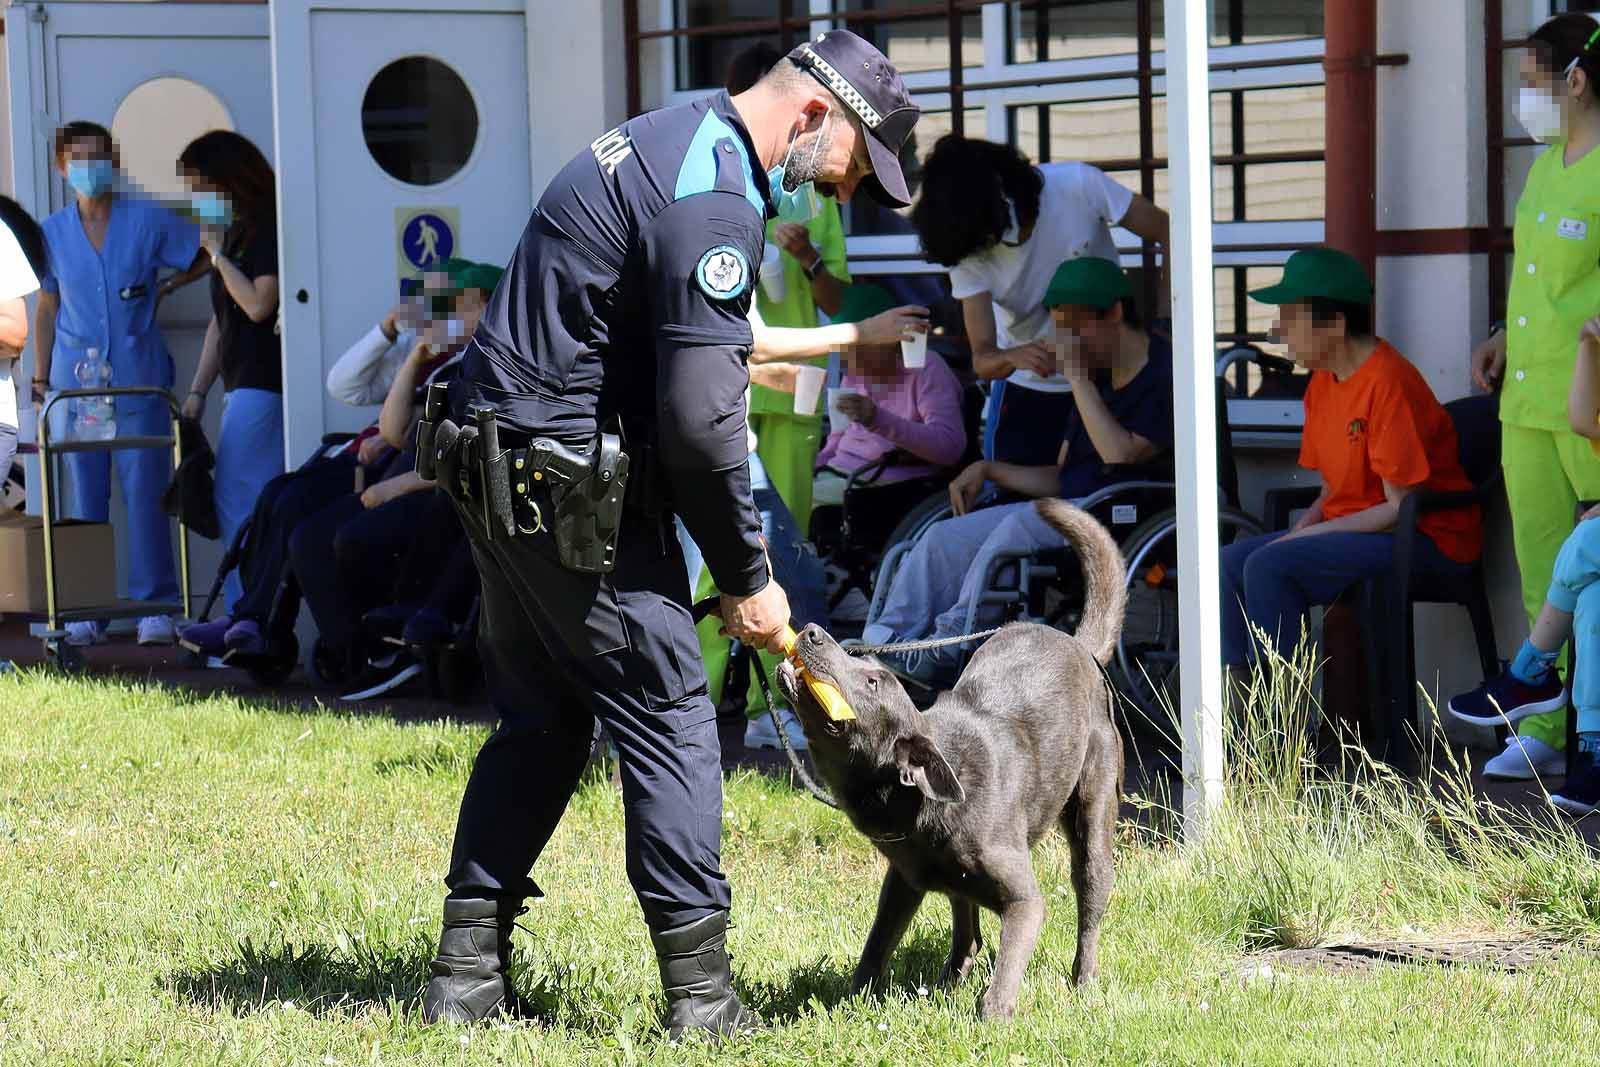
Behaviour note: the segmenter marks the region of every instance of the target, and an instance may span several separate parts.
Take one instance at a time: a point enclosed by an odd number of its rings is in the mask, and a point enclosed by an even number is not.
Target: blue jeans
[[[752,452],[749,457],[753,500],[760,514],[774,577],[789,599],[793,626],[797,629],[811,623],[826,625],[827,619],[825,570],[819,558],[806,544],[794,517],[771,484],[759,456]],[[698,585],[705,559],[679,518],[676,529],[685,560],[691,598]]]
[[[1564,543],[1557,558],[1547,600],[1554,607],[1573,614],[1573,640],[1576,664],[1572,685],[1572,699],[1577,711],[1577,727],[1580,732],[1600,732],[1600,652],[1600,579],[1600,520],[1581,521]]]
[[[1032,500],[986,507],[934,523],[908,550],[893,577],[879,613],[868,620],[862,639],[873,645],[958,636],[967,631],[969,617],[975,617],[974,629],[985,629],[1001,622],[1001,607],[980,603],[992,564],[1000,554],[1035,552],[1063,546],[1063,537],[1040,516]],[[912,673],[924,678],[951,678],[974,647],[970,644],[945,646],[922,652]]]
[[[222,543],[229,545],[239,528],[250,516],[260,493],[272,479],[284,473],[283,399],[281,393],[240,388],[226,394],[216,454],[214,501],[220,522]],[[230,614],[242,595],[242,585],[236,569],[226,580],[224,599]]]
[[[1251,625],[1264,630],[1280,655],[1289,658],[1300,641],[1302,624],[1310,607],[1330,604],[1354,584],[1391,570],[1395,535],[1388,533],[1332,533],[1311,535],[1288,540],[1278,531],[1226,545],[1220,553],[1223,662],[1231,666],[1244,666],[1259,654]],[[1415,567],[1430,570],[1466,569],[1442,554],[1427,536],[1417,535]]]

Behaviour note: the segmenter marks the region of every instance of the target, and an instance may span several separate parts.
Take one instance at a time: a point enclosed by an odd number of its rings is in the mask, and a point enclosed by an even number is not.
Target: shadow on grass
[[[433,951],[432,941],[420,935],[404,945],[375,951],[359,945],[346,949],[319,944],[258,946],[248,940],[238,945],[235,957],[211,965],[166,975],[161,984],[179,998],[204,1009],[243,1017],[289,1004],[317,1016],[353,1014],[367,1008],[384,1008],[397,1016],[415,1019]],[[534,961],[520,954],[513,958],[512,974],[521,1018],[595,1036],[614,1035],[632,1006],[649,1018],[662,1007],[658,990],[621,986],[614,971],[600,961],[546,957]],[[854,962],[820,957],[796,967],[779,982],[734,981],[741,998],[770,1022],[781,1025],[796,1022],[809,1012],[846,1002]],[[897,951],[882,995],[890,998],[913,997],[919,987],[932,988],[949,949],[942,932],[925,931]]]
[[[809,1010],[833,1007],[850,999],[849,986],[856,962],[854,957],[844,963],[834,957],[821,956],[793,968],[781,982],[738,983],[741,997],[771,1023],[784,1024],[797,1021]],[[889,971],[877,996],[893,998],[917,997],[919,988],[932,990],[949,953],[948,932],[923,929],[914,938],[902,943],[890,960]],[[968,981],[981,981],[976,972]]]
[[[205,1008],[246,1016],[286,1002],[314,1014],[344,1013],[366,1006],[386,1005],[410,1012],[418,1000],[432,954],[432,945],[419,937],[398,950],[373,951],[362,946],[343,949],[317,944],[259,947],[247,939],[238,945],[236,957],[197,969],[169,974],[162,983],[180,998]]]

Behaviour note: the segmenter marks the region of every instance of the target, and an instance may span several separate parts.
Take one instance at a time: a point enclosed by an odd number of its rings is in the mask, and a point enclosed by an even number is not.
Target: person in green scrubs
[[[1560,548],[1573,529],[1577,501],[1600,498],[1600,456],[1569,426],[1568,399],[1584,322],[1600,310],[1600,139],[1600,23],[1587,14],[1571,13],[1552,18],[1531,36],[1522,59],[1517,116],[1533,137],[1549,145],[1534,163],[1516,208],[1514,260],[1505,326],[1474,351],[1472,377],[1479,389],[1500,389],[1500,416],[1503,427],[1502,460],[1525,608],[1531,623],[1542,607]],[[1555,654],[1527,655],[1525,648],[1502,677],[1449,701],[1451,714],[1467,722],[1494,724],[1509,719],[1517,727],[1504,752],[1485,763],[1485,772],[1494,777],[1523,779],[1560,773],[1564,767],[1566,693],[1556,672]]]
[[[766,241],[778,249],[782,283],[759,287],[755,305],[767,326],[809,329],[819,325],[819,312],[834,315],[850,282],[844,233],[838,203],[830,197],[821,197],[819,213],[804,224],[768,220]],[[814,463],[823,438],[821,414],[795,414],[793,395],[757,384],[752,387],[748,411],[750,428],[757,438],[757,451],[775,490],[799,522],[802,536],[809,522]],[[770,44],[757,44],[733,57],[726,78],[728,92],[735,95],[750,88],[783,56]],[[828,357],[808,361],[825,368]],[[781,294],[780,300],[771,298],[774,291]]]

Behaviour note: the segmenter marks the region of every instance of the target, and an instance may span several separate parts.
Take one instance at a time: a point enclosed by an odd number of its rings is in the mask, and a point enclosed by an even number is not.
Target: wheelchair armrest
[[[901,449],[892,449],[877,459],[851,473],[847,479],[845,490],[847,494],[857,488],[875,484],[887,470],[909,459],[909,455]]]
[[[1290,486],[1268,490],[1264,496],[1264,505],[1265,517],[1269,530],[1281,530],[1287,528],[1290,515],[1295,510],[1308,507],[1315,502],[1321,493],[1321,487],[1301,486]]]

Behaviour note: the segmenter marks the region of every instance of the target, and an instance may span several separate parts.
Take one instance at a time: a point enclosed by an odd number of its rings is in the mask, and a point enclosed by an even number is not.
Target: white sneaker
[[[103,623],[93,621],[69,622],[66,627],[66,643],[75,647],[85,647],[106,642],[106,630]]]
[[[744,742],[746,749],[781,749],[780,741],[770,715],[763,713],[748,722]],[[793,712],[786,708],[779,708],[778,713],[783,723],[791,747],[798,751],[806,751],[808,746],[803,727]]]
[[[176,639],[175,627],[170,617],[163,615],[153,615],[140,619],[137,630],[137,643],[141,646],[161,646],[172,645]]]
[[[1485,762],[1483,769],[1486,777],[1505,780],[1523,780],[1564,774],[1566,766],[1566,756],[1539,739],[1514,735],[1507,739],[1505,750]]]

